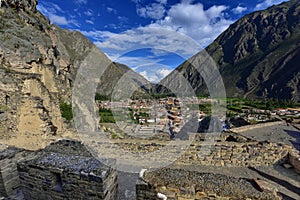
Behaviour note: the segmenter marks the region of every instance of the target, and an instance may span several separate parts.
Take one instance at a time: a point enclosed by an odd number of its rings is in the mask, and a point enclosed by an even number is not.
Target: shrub
[[[102,95],[98,93],[96,93],[95,98],[95,100],[103,101],[110,100],[110,97],[106,95]]]
[[[117,134],[116,133],[112,133],[111,136],[112,139],[116,139],[117,138]]]
[[[64,102],[60,104],[60,108],[62,117],[69,121],[73,119],[72,107],[73,106],[69,103]]]

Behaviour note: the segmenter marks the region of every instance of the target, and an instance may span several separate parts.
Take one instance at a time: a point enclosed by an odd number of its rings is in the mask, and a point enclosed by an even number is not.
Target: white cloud
[[[123,16],[119,16],[117,17],[120,22],[123,23],[128,22],[128,18]]]
[[[43,13],[44,14],[48,16],[50,14],[55,14],[59,12],[62,13],[64,13],[64,11],[56,4],[48,2],[40,4],[37,5],[37,9]]]
[[[87,10],[83,13],[87,16],[89,16],[89,17],[94,15],[93,11],[89,9]]]
[[[87,0],[74,0],[74,3],[79,4],[87,4]]]
[[[143,66],[147,66],[151,65],[154,66],[161,65],[158,63],[162,61],[162,59],[158,59],[150,56],[145,56],[141,57],[137,56],[135,57],[123,55],[114,60],[115,61],[121,63],[123,63],[133,68],[134,70],[141,71],[142,67],[144,71],[144,67]]]
[[[143,76],[148,80],[149,80],[149,77],[147,71],[143,71],[139,73],[139,74]]]
[[[162,58],[157,58],[156,56],[152,56],[148,55],[148,56],[139,57],[139,56],[135,57],[124,55],[123,55],[113,60],[113,61],[125,64],[130,67],[138,73],[145,77],[145,78],[151,82],[156,83],[157,83],[166,76],[170,73],[172,72],[172,68],[169,66],[164,65],[159,62],[161,62],[165,60]]]
[[[153,83],[157,83],[173,71],[173,70],[168,67],[164,65],[144,65],[139,69],[135,69],[139,74],[143,76],[149,81]]]
[[[264,0],[264,1],[256,5],[255,10],[260,10],[264,9],[273,5],[279,4],[288,0]]]
[[[248,7],[243,7],[239,5],[240,6],[236,6],[238,7],[232,9],[232,12],[235,14],[240,14],[248,9],[246,8]]]
[[[63,9],[59,6],[56,4],[50,2],[46,2],[44,3],[45,5],[49,11],[50,12],[56,12],[65,13]]]
[[[158,3],[153,3],[150,5],[148,5],[144,7],[140,6],[137,6],[137,14],[142,17],[146,18],[155,19],[155,20],[163,18],[166,12],[164,4]]]
[[[80,27],[80,25],[76,20],[72,19],[72,16],[70,15],[71,20],[70,18],[69,20],[67,16],[64,15],[68,15],[56,4],[50,3],[46,2],[48,3],[39,4],[37,7],[37,9],[50,19],[50,22],[58,25],[62,25],[69,26],[74,25],[78,27]]]
[[[198,42],[203,46],[207,46],[209,44],[221,33],[231,24],[235,21],[225,19],[225,11],[229,8],[223,5],[213,6],[206,10],[201,3],[193,4],[189,1],[184,1],[184,2],[174,5],[170,8],[167,16],[162,20],[158,20],[150,26],[157,27],[167,27],[170,29],[175,30],[182,33],[187,35],[194,39]]]
[[[165,5],[167,4],[167,0],[155,0],[159,3]]]
[[[106,28],[115,29],[116,30],[120,28],[121,27],[113,23],[111,23],[104,26]]]
[[[165,77],[170,74],[173,70],[171,69],[164,68],[159,70],[158,69],[157,73],[164,77]]]
[[[131,0],[132,2],[136,3],[136,4],[140,2],[142,0]]]
[[[215,6],[210,7],[208,10],[204,11],[210,21],[215,21],[216,18],[224,18],[224,11],[228,9],[228,7],[223,5],[218,6],[214,5]]]
[[[85,22],[89,24],[94,25],[94,22],[91,20],[85,20]]]
[[[110,13],[117,14],[117,10],[113,8],[109,7],[107,7],[107,12]]]
[[[161,80],[160,77],[155,74],[151,73],[148,72],[150,71],[145,71],[147,70],[140,72],[139,73],[139,74],[146,78],[146,79],[152,83],[157,83]]]
[[[54,14],[50,14],[49,17],[51,22],[59,25],[68,25],[69,23],[67,19],[63,16],[59,16]]]
[[[49,18],[51,22],[51,23],[59,25],[65,25],[67,26],[74,25],[78,27],[80,27],[80,24],[75,20],[67,20],[66,17],[53,14],[51,14],[50,13]]]
[[[138,0],[132,0],[135,4],[136,2],[136,11],[139,16],[142,17],[156,20],[161,19],[165,16],[166,12],[166,10],[167,0],[155,0],[157,1],[150,4],[144,5],[144,2],[146,1]]]
[[[147,27],[141,27],[136,29],[128,30],[122,33],[114,33],[106,31],[92,31],[88,32],[84,31],[80,31],[85,35],[94,39],[95,43],[99,48],[103,50],[112,57],[116,54],[123,54],[129,51],[144,48],[150,48],[172,52],[180,55],[185,58],[189,58],[190,56],[198,52],[202,47],[194,40],[186,35],[180,33],[170,29],[159,27],[145,26]]]
[[[144,75],[149,81],[156,82],[169,73],[173,69],[169,69],[165,66],[162,66],[156,58],[127,57],[123,58],[122,56],[131,51],[144,48],[152,48],[158,55],[165,51],[174,53],[180,56],[184,59],[187,59],[198,52],[209,44],[233,22],[225,17],[228,7],[223,5],[213,6],[207,9],[200,3],[193,4],[193,1],[182,1],[181,3],[171,6],[169,10],[164,13],[164,17],[160,19],[154,14],[150,17],[159,19],[146,26],[133,29],[120,33],[115,33],[107,31],[80,31],[85,35],[93,39],[95,44],[101,49],[113,60],[126,64],[131,67],[135,66],[135,70]],[[140,15],[149,16],[150,10],[146,10]],[[162,0],[158,0],[162,6],[167,2]],[[141,2],[137,0],[135,1],[138,5]],[[117,59],[120,55],[121,59]],[[147,62],[147,66],[143,65]]]

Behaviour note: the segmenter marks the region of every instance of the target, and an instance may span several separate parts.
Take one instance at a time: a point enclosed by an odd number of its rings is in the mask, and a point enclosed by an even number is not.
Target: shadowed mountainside
[[[235,97],[258,98],[265,96],[269,98],[290,99],[296,101],[300,101],[300,65],[300,2],[296,0],[291,1],[274,6],[262,11],[258,11],[247,15],[233,24],[224,32],[210,45],[205,50],[215,62],[222,76],[226,88],[227,96]],[[208,92],[204,81],[200,74],[196,69],[205,63],[201,59],[201,52],[179,66],[176,70],[186,78],[194,89],[198,95],[206,95]],[[172,82],[176,83],[174,72],[161,81],[161,83]],[[157,87],[157,93],[164,93],[168,91],[161,87]]]

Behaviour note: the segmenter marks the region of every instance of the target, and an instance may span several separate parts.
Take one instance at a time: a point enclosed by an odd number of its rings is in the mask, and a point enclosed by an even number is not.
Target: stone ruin
[[[117,172],[115,168],[106,166],[92,156],[80,142],[66,140],[62,140],[55,143],[53,143],[44,149],[36,152],[30,152],[14,148],[8,148],[0,154],[1,169],[0,188],[1,196],[7,197],[21,189],[23,198],[27,200],[37,199],[94,199],[113,200],[118,199],[118,195]],[[111,166],[115,166],[115,161],[109,160]]]
[[[13,147],[0,150],[0,197],[10,197],[21,194],[23,199],[98,199],[113,200],[118,199],[118,193],[117,172],[115,168],[116,163],[113,159],[109,160],[112,167],[108,167],[92,156],[80,141],[60,140],[39,151],[29,151]],[[164,168],[156,171],[147,171],[139,180],[136,187],[137,200],[152,200],[161,199],[156,195],[160,193],[173,200],[196,199],[245,199],[249,198],[256,199],[279,199],[276,193],[260,191],[253,188],[253,181],[245,178],[236,178],[224,175],[198,172],[181,169]],[[271,166],[289,162],[299,173],[300,163],[299,154],[289,145],[264,141],[259,142],[233,133],[223,133],[205,156],[201,156],[201,149],[205,146],[204,135],[199,134],[195,140],[180,158],[173,164],[178,166],[191,165],[197,166],[226,167],[236,166],[243,167]],[[134,151],[152,151],[162,148],[166,144],[161,141],[157,143],[150,141],[150,143],[141,144],[132,142],[121,142],[119,146]],[[242,192],[246,187],[249,192]]]
[[[208,173],[204,173],[193,171],[189,171],[181,169],[172,169],[164,168],[156,171],[146,171],[142,179],[139,180],[136,187],[137,191],[137,200],[159,200],[166,196],[168,200],[210,200],[217,199],[228,200],[251,199],[277,200],[282,199],[276,193],[260,191],[253,187],[253,181],[243,178],[228,177],[224,175]],[[157,198],[159,193],[162,198]]]
[[[183,167],[183,169],[174,168],[163,168],[155,171],[147,170],[137,183],[136,188],[137,200],[158,200],[162,199],[173,200],[205,200],[222,199],[226,200],[251,199],[262,199],[271,200],[282,199],[281,194],[271,185],[267,181],[259,179],[241,178],[234,177],[220,174],[200,172],[192,170],[187,170]],[[300,154],[292,146],[281,143],[274,143],[267,141],[257,141],[243,136],[236,133],[222,133],[214,145],[211,145],[208,152],[202,152],[206,145],[210,145],[205,143],[205,134],[197,134],[195,140],[185,152],[175,163],[176,166],[206,166],[211,168],[220,167],[237,167],[254,168],[264,166],[273,166],[288,163],[294,168],[296,172],[300,173]]]
[[[13,147],[10,147],[4,150],[0,150],[0,196],[6,197],[11,195],[19,188],[20,184],[20,182],[17,169],[17,163],[18,161],[22,161],[29,153],[29,152],[22,149],[17,148]]]

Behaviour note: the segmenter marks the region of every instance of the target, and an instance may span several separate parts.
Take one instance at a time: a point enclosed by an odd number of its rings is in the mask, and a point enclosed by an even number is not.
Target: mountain
[[[94,67],[104,71],[101,78],[98,88],[105,88],[106,92],[114,88],[109,89],[117,80],[125,74],[130,74],[129,86],[133,85],[137,87],[149,83],[127,67],[117,63],[113,63],[89,40],[77,31],[64,30],[54,25],[36,9],[37,4],[37,0],[1,0],[0,7],[0,140],[10,141],[18,146],[35,149],[37,146],[41,146],[46,142],[46,138],[63,134],[69,129],[69,124],[62,117],[61,104],[70,104],[72,97],[72,90],[81,66],[88,66],[95,65]],[[144,89],[139,89],[140,94],[146,92]],[[92,81],[87,77],[87,81]]]
[[[118,93],[125,89],[124,86],[127,88],[132,88],[134,91],[132,95],[133,98],[136,98],[148,95],[152,87],[152,85],[149,81],[139,74],[134,71],[126,65],[114,62],[112,62],[108,67],[100,78],[100,82],[98,87],[97,89],[97,93],[111,97],[113,92]],[[118,83],[121,80],[119,79],[124,80],[128,83],[125,85]]]
[[[296,0],[292,0],[276,6],[273,6],[265,10],[255,12],[247,15],[233,24],[203,51],[192,57],[182,64],[172,73],[161,81],[161,85],[169,84],[173,88],[172,84],[178,84],[176,87],[181,87],[176,78],[175,72],[184,76],[198,95],[208,95],[208,90],[205,82],[196,68],[205,64],[205,59],[200,58],[207,53],[214,61],[223,79],[225,85],[227,96],[233,97],[256,98],[266,97],[271,98],[287,99],[296,101],[300,100],[300,32],[300,1]],[[157,86],[157,93],[169,92],[165,87]]]

